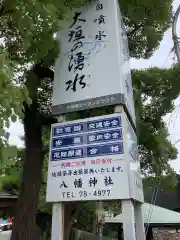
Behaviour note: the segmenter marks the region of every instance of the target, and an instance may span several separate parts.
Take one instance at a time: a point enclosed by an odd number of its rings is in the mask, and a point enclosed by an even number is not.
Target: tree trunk
[[[54,119],[40,115],[37,98],[37,90],[41,80],[44,78],[48,78],[53,80],[53,74],[52,70],[44,68],[40,64],[36,64],[28,74],[26,83],[32,103],[30,106],[25,106],[24,119],[25,143],[25,155],[23,171],[23,180],[21,188],[21,192],[18,200],[17,205],[14,224],[13,225],[11,240],[40,240],[40,233],[37,233],[36,216],[38,208],[38,204],[40,188],[41,186],[42,172],[44,156],[42,138],[42,126],[46,125],[50,125]],[[73,217],[75,217],[78,212],[78,208],[79,204],[75,203],[71,203],[66,205],[65,218],[64,224],[66,232],[65,233],[65,238],[68,239],[72,228],[73,222]]]
[[[13,226],[12,237],[11,235],[11,240],[39,240],[40,238],[37,233],[36,219],[36,215],[38,207],[39,193],[41,185],[43,162],[44,158],[42,148],[42,135],[41,126],[39,121],[37,105],[35,99],[29,108],[27,105],[25,108],[24,126],[25,134],[25,155],[23,173],[23,179],[20,196],[17,205],[15,219]]]
[[[71,236],[72,228],[74,223],[74,219],[75,221],[79,212],[80,206],[81,208],[81,203],[77,202],[72,203],[71,201],[70,203],[66,203],[65,206],[64,224],[64,240],[69,240],[70,238],[70,234]]]

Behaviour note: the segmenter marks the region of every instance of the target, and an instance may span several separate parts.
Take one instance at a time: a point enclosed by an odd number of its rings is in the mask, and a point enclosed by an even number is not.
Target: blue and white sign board
[[[51,134],[51,140],[49,166],[47,188],[47,202],[53,202],[74,201],[91,200],[126,199],[130,198],[129,179],[129,167],[128,159],[126,159],[127,146],[124,140],[123,124],[125,119],[123,114],[114,114],[106,116],[97,117],[52,125]]]

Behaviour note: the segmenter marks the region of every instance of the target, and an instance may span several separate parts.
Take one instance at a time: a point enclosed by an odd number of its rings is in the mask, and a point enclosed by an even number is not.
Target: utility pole
[[[178,63],[179,65],[180,63],[180,49],[179,40],[177,34],[177,24],[178,18],[180,14],[180,5],[179,5],[173,18],[172,30],[172,34],[174,43],[175,52],[177,57]]]

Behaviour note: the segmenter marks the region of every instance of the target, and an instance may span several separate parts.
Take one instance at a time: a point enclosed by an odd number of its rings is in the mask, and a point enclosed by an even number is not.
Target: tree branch
[[[1,17],[7,14],[12,14],[13,12],[13,10],[6,10],[6,7],[2,4],[1,8],[0,9],[0,17]]]
[[[50,69],[46,67],[42,66],[42,64],[38,63],[40,64],[36,64],[33,68],[33,71],[35,74],[39,79],[48,78],[52,80],[53,82],[54,76],[54,72]]]
[[[54,72],[50,69],[44,66],[40,63],[39,64],[35,64],[31,71],[32,71],[34,75],[35,74],[38,80],[40,81],[41,79],[48,78],[52,80],[53,82],[54,76]],[[57,119],[49,115],[44,115],[39,113],[39,119],[41,123],[42,126],[52,126],[50,125],[57,122]],[[35,90],[35,92],[37,88],[36,86]]]
[[[4,4],[0,9],[0,17],[4,15],[3,14],[5,10]]]
[[[55,117],[42,115],[39,117],[41,118],[41,122],[42,126],[51,126],[51,124],[56,123],[57,123],[57,119]]]

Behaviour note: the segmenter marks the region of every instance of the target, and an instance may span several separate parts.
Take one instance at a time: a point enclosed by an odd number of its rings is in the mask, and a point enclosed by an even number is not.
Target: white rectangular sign
[[[144,197],[142,181],[142,176],[140,172],[140,171],[137,170],[139,168],[140,170],[140,166],[137,166],[137,169],[135,170],[131,169],[130,174],[130,194],[131,198],[136,200],[140,202],[144,202]]]
[[[144,198],[142,182],[142,176],[140,166],[139,156],[138,149],[138,145],[136,133],[134,131],[125,113],[124,115],[124,126],[123,124],[125,138],[124,141],[125,143],[126,141],[126,155],[129,163],[130,175],[129,177],[130,181],[130,194],[131,198],[136,200],[140,202],[144,202]]]
[[[126,146],[124,145],[123,128],[123,114],[114,114],[105,116],[57,124],[52,125],[51,136],[50,159],[49,163],[47,187],[47,201],[54,202],[91,200],[126,199],[130,198],[129,179],[129,163],[125,156]]]
[[[133,93],[132,82],[131,73],[130,62],[130,58],[129,51],[127,34],[126,33],[124,24],[121,18],[121,35],[120,39],[122,40],[121,45],[122,55],[122,71],[123,79],[124,79],[123,83],[124,91],[123,89],[124,101],[125,105],[128,111],[135,126],[136,126],[136,121],[134,105]]]
[[[63,113],[116,104],[122,103],[126,105],[135,124],[133,96],[130,70],[129,65],[129,61],[127,45],[127,39],[125,35],[124,29],[122,29],[122,21],[119,6],[117,0],[98,0],[75,11],[64,29],[60,32],[58,36],[60,43],[61,52],[56,62],[53,94],[52,109],[53,114],[57,115]]]

